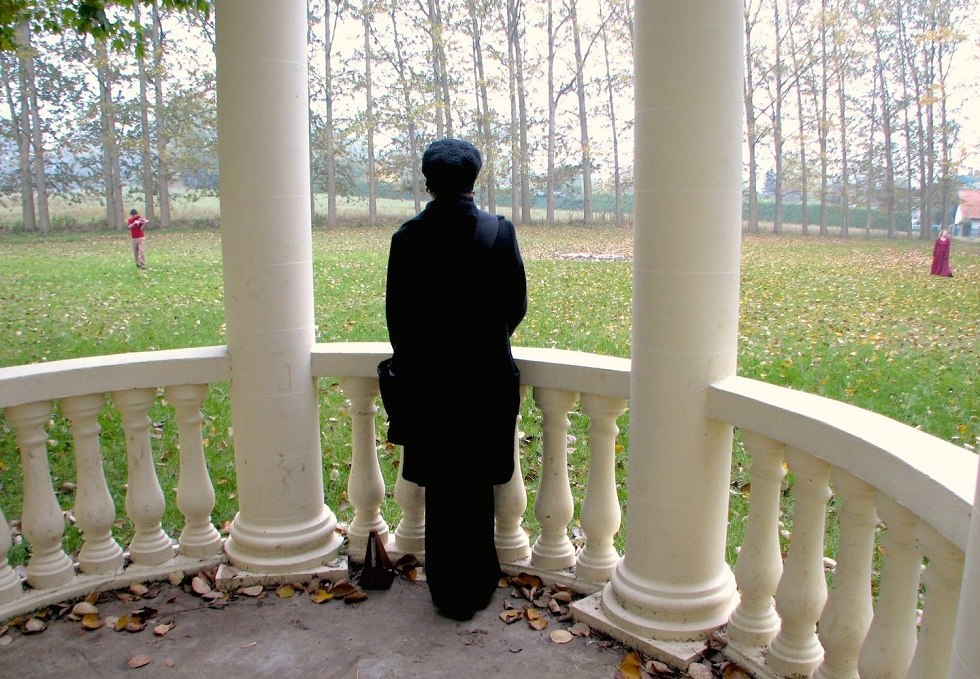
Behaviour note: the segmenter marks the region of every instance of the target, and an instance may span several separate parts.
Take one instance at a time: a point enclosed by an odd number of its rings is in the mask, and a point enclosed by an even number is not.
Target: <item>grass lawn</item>
[[[976,346],[980,313],[980,244],[954,241],[951,261],[955,278],[928,276],[931,242],[853,238],[849,240],[753,235],[743,239],[739,371],[741,375],[824,395],[879,412],[975,451],[980,435],[980,360]],[[0,366],[131,351],[224,344],[220,236],[216,229],[148,231],[146,272],[133,266],[127,233],[79,232],[47,236],[0,233]],[[529,280],[529,314],[515,336],[516,345],[556,347],[624,356],[630,351],[631,233],[623,229],[531,226],[519,229]],[[394,224],[379,228],[351,227],[314,230],[315,309],[318,341],[385,341],[383,291],[387,244]],[[328,501],[343,522],[352,515],[345,493],[350,456],[350,432],[337,379],[320,380],[324,479]],[[221,527],[233,517],[237,503],[226,385],[214,385],[204,407],[206,451],[218,498],[213,520]],[[8,519],[18,518],[21,505],[20,463],[11,427],[0,417],[0,504]],[[74,471],[68,423],[56,412],[49,426],[52,474],[64,508],[72,507]],[[177,471],[176,433],[170,407],[162,397],[152,410],[161,483],[171,499]],[[104,458],[120,516],[124,516],[125,452],[117,413],[107,408],[102,417]],[[531,489],[538,475],[539,415],[525,403],[525,471]],[[586,481],[585,417],[577,412],[570,416],[577,441],[571,459],[573,491],[580,496]],[[389,491],[386,517],[397,515],[391,496],[398,461],[394,449],[380,448],[381,461]],[[173,536],[181,521],[172,501],[164,523]],[[620,257],[595,261],[561,258],[576,252]],[[735,487],[744,476],[744,455],[736,446]],[[443,427],[452,432],[458,408],[448,407]],[[621,419],[621,442],[628,451],[628,413]],[[123,519],[117,527],[118,538],[126,542],[132,528]],[[25,557],[23,543],[11,553],[15,561]],[[621,476],[625,469],[625,453],[619,462]]]

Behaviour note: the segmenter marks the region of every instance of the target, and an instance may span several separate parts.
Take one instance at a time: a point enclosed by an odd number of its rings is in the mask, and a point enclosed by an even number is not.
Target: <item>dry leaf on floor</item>
[[[141,597],[145,595],[149,592],[149,588],[141,583],[134,583],[130,585],[129,590],[131,593],[137,597]]]
[[[751,679],[749,673],[739,666],[731,662],[727,662],[721,667],[723,679]]]
[[[286,584],[288,585],[283,585],[276,589],[276,593],[279,598],[290,598],[295,594],[295,590],[292,585]]]
[[[31,618],[26,621],[23,627],[24,634],[36,634],[44,631],[47,627],[48,624],[38,618]]]
[[[567,630],[555,630],[550,633],[550,639],[555,643],[564,644],[569,642],[574,638],[571,632]]]
[[[83,629],[90,631],[96,630],[102,628],[106,623],[101,619],[97,613],[89,613],[81,617],[81,625]]]
[[[585,623],[580,622],[573,625],[569,630],[573,635],[578,636],[590,636],[591,632],[590,626]]]
[[[261,585],[255,585],[253,586],[245,587],[238,590],[238,593],[242,595],[252,597],[256,597],[260,595],[264,591],[264,587]]]
[[[72,609],[71,614],[80,617],[92,614],[97,614],[99,609],[91,603],[86,601],[83,601],[76,604]]]
[[[357,591],[357,589],[350,581],[344,580],[336,583],[331,587],[330,591],[335,598],[343,598],[352,593]]]
[[[687,667],[687,672],[691,679],[713,679],[714,676],[712,670],[700,663],[693,663]]]
[[[176,623],[175,621],[168,621],[159,624],[154,627],[153,630],[154,635],[158,636],[162,636],[166,634],[170,631],[175,627]]]
[[[500,612],[499,616],[501,620],[507,624],[513,623],[523,618],[523,612],[517,609],[510,608]]]
[[[150,657],[145,655],[138,655],[131,658],[128,662],[128,666],[134,669],[142,667],[148,665],[151,661]]]
[[[367,594],[361,591],[355,591],[345,596],[343,600],[345,604],[354,604],[362,602],[369,598]]]
[[[191,585],[194,592],[200,595],[202,595],[212,590],[211,586],[206,579],[199,576],[195,576],[192,581]]]
[[[641,668],[642,661],[640,655],[635,651],[629,651],[618,666],[619,672],[628,679],[641,679]]]
[[[321,587],[312,593],[310,599],[315,603],[320,604],[330,600],[334,598],[333,594],[326,589]]]

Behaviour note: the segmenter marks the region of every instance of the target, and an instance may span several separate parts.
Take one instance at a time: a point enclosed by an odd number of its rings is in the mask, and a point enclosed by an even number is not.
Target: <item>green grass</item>
[[[849,241],[760,235],[743,239],[739,374],[839,399],[887,415],[955,443],[976,446],[980,430],[980,363],[975,344],[980,316],[980,246],[957,240],[953,248],[954,279],[927,276],[931,242],[854,238]],[[0,366],[133,351],[224,344],[220,231],[175,229],[148,232],[147,272],[133,267],[127,233],[71,232],[42,237],[9,232],[0,236]],[[628,261],[564,261],[555,257],[565,253],[629,254],[631,233],[610,228],[530,226],[519,230],[529,278],[529,314],[515,336],[515,344],[573,349],[622,356],[629,356],[631,271]],[[315,313],[318,341],[385,341],[383,286],[387,244],[396,220],[378,228],[350,227],[314,230]],[[328,502],[343,522],[353,516],[345,492],[350,461],[350,427],[344,398],[334,377],[319,382],[324,479]],[[223,527],[238,509],[227,385],[217,384],[205,401],[205,449],[217,496],[214,522]],[[169,500],[164,525],[174,537],[182,522],[172,499],[178,461],[176,433],[170,406],[161,397],[149,416],[161,425],[153,441],[161,482]],[[49,426],[52,477],[64,509],[72,507],[75,471],[68,422],[56,411]],[[0,504],[8,519],[18,518],[22,502],[19,459],[10,425],[0,417]],[[117,413],[108,407],[101,417],[103,454],[120,517],[124,517],[125,451]],[[540,414],[528,400],[523,411],[525,478],[533,495],[540,472]],[[587,418],[578,410],[570,415],[575,442],[570,458],[572,491],[581,499],[587,478]],[[747,459],[737,440],[733,470],[732,545],[739,542],[746,504],[738,489],[746,480]],[[392,497],[398,459],[393,449],[381,447],[380,457],[387,486],[386,517],[398,518]],[[621,417],[619,444],[628,450],[629,414]],[[128,542],[132,529],[124,518],[116,527],[117,538]],[[626,454],[617,457],[617,472],[624,495]],[[446,430],[455,431],[456,408],[442,414]],[[25,557],[23,543],[12,554],[15,563]],[[71,533],[68,548],[78,548],[78,535]],[[528,511],[528,524],[534,528],[533,502]]]

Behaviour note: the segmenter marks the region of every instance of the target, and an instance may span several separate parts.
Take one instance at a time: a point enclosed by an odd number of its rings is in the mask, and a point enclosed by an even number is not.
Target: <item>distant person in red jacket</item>
[[[145,239],[144,228],[149,221],[141,216],[136,209],[131,209],[127,224],[130,230],[132,247],[134,257],[137,268],[146,269],[145,258]]]
[[[949,259],[951,244],[951,240],[947,229],[942,229],[934,245],[932,264],[930,274],[947,277],[952,277],[953,275],[949,265]]]

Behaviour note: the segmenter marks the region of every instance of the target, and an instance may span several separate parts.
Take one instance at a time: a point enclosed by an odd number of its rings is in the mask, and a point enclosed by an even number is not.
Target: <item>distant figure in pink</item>
[[[947,229],[942,229],[934,245],[933,258],[930,274],[947,277],[952,277],[953,275],[949,265],[949,257],[951,244],[951,240]]]

